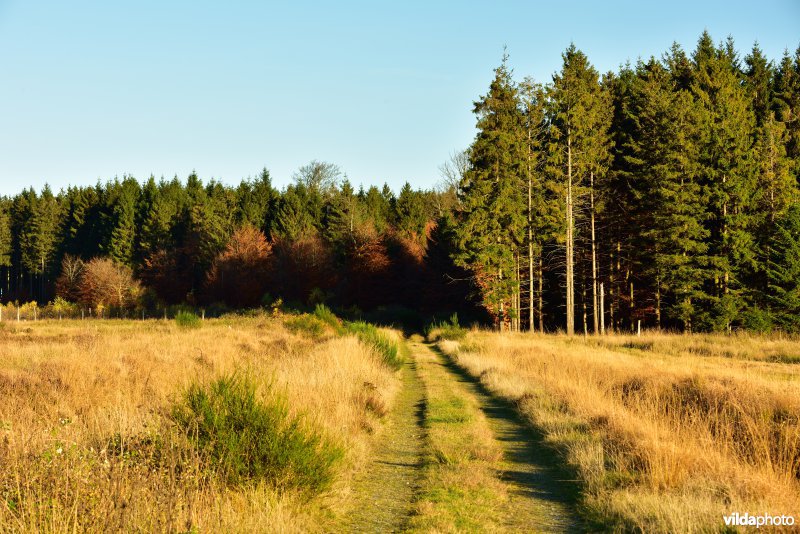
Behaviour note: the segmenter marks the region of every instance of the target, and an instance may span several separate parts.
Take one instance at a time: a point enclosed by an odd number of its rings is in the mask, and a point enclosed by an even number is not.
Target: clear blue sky
[[[574,40],[600,71],[615,70],[627,60],[662,54],[674,40],[691,50],[705,27],[717,42],[732,34],[743,57],[757,39],[769,57],[778,60],[786,47],[793,51],[800,43],[800,1],[568,2],[455,1],[217,2],[81,2],[0,1],[0,196],[49,183],[55,191],[70,184],[92,184],[129,173],[141,180],[151,175],[184,178],[194,168],[202,178],[235,183],[267,166],[277,186],[288,184],[293,171],[313,158],[337,163],[355,184],[388,183],[396,190],[406,179],[418,187],[429,187],[439,180],[438,167],[453,150],[466,147],[475,134],[471,103],[485,91],[506,43],[515,75],[547,80],[559,68],[561,52]]]

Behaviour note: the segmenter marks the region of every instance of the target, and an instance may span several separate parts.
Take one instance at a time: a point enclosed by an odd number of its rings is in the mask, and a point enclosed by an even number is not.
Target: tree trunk
[[[588,324],[587,320],[588,316],[587,311],[587,293],[586,289],[585,276],[582,276],[582,305],[583,333],[585,337],[588,333]]]
[[[596,335],[599,330],[598,303],[597,266],[595,220],[594,185],[594,172],[590,173],[590,199],[591,221],[591,243],[592,265],[592,293],[593,325],[593,331]]]
[[[616,274],[614,259],[613,247],[612,250],[610,259],[609,280],[609,328],[611,332],[614,332],[615,326],[615,272]]]
[[[573,235],[573,209],[572,186],[572,163],[571,140],[571,130],[568,128],[567,137],[567,153],[568,157],[567,178],[566,207],[567,228],[566,233],[566,283],[567,287],[566,302],[567,307],[566,314],[566,333],[570,336],[574,335],[574,315],[575,311],[574,302],[574,284],[573,261],[574,248]]]
[[[604,305],[604,287],[602,281],[599,285],[599,292],[600,314],[600,331],[601,335],[605,335],[605,319],[604,312],[605,314]]]
[[[660,274],[657,274],[656,279],[656,310],[655,308],[656,316],[656,325],[658,330],[661,331],[661,303],[660,280]]]
[[[544,333],[543,308],[543,259],[541,253],[539,257],[538,274],[538,304],[539,326],[540,333]]]
[[[500,333],[504,331],[505,321],[505,314],[503,297],[502,296],[498,299],[499,301],[499,310],[498,315],[499,329]],[[498,268],[498,277],[499,287],[501,285],[503,276],[502,275],[502,268]]]
[[[530,166],[530,128],[528,134],[529,139],[528,146],[528,162],[527,167],[528,189],[528,267],[529,311],[528,315],[529,329],[532,333],[534,330],[534,304],[533,281],[534,277],[533,256],[533,226],[532,203],[532,178]]]

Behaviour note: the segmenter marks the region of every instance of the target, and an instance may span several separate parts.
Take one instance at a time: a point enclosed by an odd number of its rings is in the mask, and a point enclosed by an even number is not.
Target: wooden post
[[[637,337],[641,335],[641,321],[639,318],[637,321]]]
[[[18,306],[16,307],[17,317],[17,322],[20,322],[20,307]]]
[[[604,286],[602,282],[599,285],[599,304],[600,308],[599,311],[600,331],[601,335],[605,335],[604,307]]]

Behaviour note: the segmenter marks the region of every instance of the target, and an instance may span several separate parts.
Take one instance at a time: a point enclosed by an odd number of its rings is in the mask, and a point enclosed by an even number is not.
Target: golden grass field
[[[792,514],[800,521],[800,367],[793,363],[800,355],[799,341],[745,336],[693,336],[665,335],[577,337],[471,332],[463,342],[440,341],[441,348],[494,393],[517,403],[518,408],[544,435],[546,442],[561,452],[583,484],[585,513],[598,524],[645,532],[703,532],[723,530],[722,516],[735,512],[755,514]]]
[[[324,530],[348,497],[350,476],[364,463],[381,414],[390,408],[400,384],[396,374],[381,362],[381,357],[353,336],[317,335],[314,339],[288,331],[281,320],[265,316],[205,321],[200,328],[182,329],[172,321],[47,321],[0,322],[0,530],[21,532],[126,531],[180,531],[231,532]],[[284,395],[292,412],[301,414],[306,424],[318,430],[344,451],[332,488],[314,497],[264,483],[230,487],[207,475],[198,452],[185,445],[187,437],[175,429],[169,414],[191,383],[202,383],[235,371],[247,374],[258,384],[259,396]]]

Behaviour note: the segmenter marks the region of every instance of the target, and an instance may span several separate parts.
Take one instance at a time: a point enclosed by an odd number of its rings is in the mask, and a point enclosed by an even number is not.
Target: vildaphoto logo
[[[752,515],[748,513],[741,514],[737,512],[722,517],[726,526],[754,526],[757,528],[764,526],[792,526],[796,523],[794,517],[790,515],[771,515],[767,514],[757,515]]]

